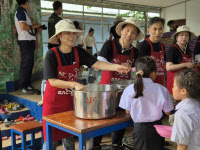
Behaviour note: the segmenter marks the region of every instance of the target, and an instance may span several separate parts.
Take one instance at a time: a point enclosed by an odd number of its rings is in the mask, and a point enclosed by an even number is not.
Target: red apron
[[[110,84],[111,81],[115,81],[125,79],[130,80],[131,74],[131,72],[130,72],[127,74],[121,74],[117,72],[105,71],[103,71],[101,79],[99,84]],[[112,40],[113,52],[113,58],[111,62],[111,63],[116,64],[122,65],[120,64],[125,63],[129,63],[131,67],[133,62],[134,48],[131,49],[131,53],[130,56],[117,54],[117,50],[114,40]]]
[[[172,94],[173,83],[175,74],[180,71],[184,69],[181,69],[177,71],[167,71],[167,88],[170,94]],[[179,47],[175,44],[172,46],[175,46],[180,52],[183,58],[183,59],[180,63],[180,64],[188,62],[193,62],[193,60],[191,56],[190,58],[187,54],[183,54]]]
[[[64,112],[74,110],[73,101],[73,97],[71,96],[71,92],[73,92],[69,89],[62,89],[54,87],[51,86],[49,82],[50,81],[47,81],[46,88],[44,93],[43,102],[43,116]],[[73,48],[75,56],[75,64],[66,66],[62,66],[59,54],[56,48],[52,48],[52,49],[56,55],[58,63],[57,72],[57,79],[63,80],[66,81],[73,81],[77,82],[79,66],[79,58],[77,49],[75,47]],[[52,128],[53,139],[53,143],[54,142],[68,137],[72,135],[71,134],[64,132],[58,129]],[[43,125],[44,139],[46,142],[46,123],[43,119]]]
[[[163,51],[159,52],[155,52],[153,51],[153,47],[151,42],[149,38],[146,39],[146,40],[149,44],[151,47],[151,55],[155,61],[156,62],[157,70],[157,76],[155,81],[153,82],[158,83],[160,83],[158,84],[164,85],[164,48],[161,42],[159,42],[161,46],[161,50]]]

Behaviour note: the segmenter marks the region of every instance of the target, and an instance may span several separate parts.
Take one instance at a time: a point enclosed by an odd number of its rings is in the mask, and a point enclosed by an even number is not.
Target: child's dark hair
[[[152,17],[154,18],[150,18],[148,24],[149,28],[154,24],[158,22],[161,22],[164,28],[165,20],[163,18],[157,17]]]
[[[194,70],[190,69],[186,69],[184,70],[179,72],[175,75],[176,83],[179,89],[181,89],[185,88],[188,94],[188,97],[199,101],[200,103],[200,74]]]
[[[53,4],[53,10],[57,10],[61,7],[62,9],[62,3],[59,1],[55,1]]]
[[[136,75],[134,82],[134,88],[135,94],[134,98],[138,98],[142,96],[143,96],[144,85],[143,84],[143,79],[141,78],[149,78],[151,73],[156,72],[157,70],[155,61],[151,57],[147,56],[145,57],[140,57],[136,60],[135,65],[136,69]],[[143,74],[142,76],[140,73],[137,73],[138,72],[141,72],[142,70]]]
[[[22,5],[27,4],[25,3],[29,0],[17,0],[18,5]]]

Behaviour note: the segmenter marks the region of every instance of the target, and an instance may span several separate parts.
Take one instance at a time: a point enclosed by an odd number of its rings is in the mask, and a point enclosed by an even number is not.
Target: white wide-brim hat
[[[174,40],[177,34],[181,32],[189,32],[191,36],[190,35],[190,40],[194,38],[195,36],[196,35],[192,32],[191,32],[189,27],[185,25],[180,26],[178,27],[176,32],[171,36],[171,39]]]
[[[140,32],[137,36],[136,41],[140,41],[140,40],[144,39],[144,35],[145,35],[143,31],[140,29],[141,23],[140,21],[133,17],[130,17],[125,20],[125,21],[118,24],[115,30],[116,30],[116,33],[120,36],[121,36],[122,26],[125,24],[131,24],[135,26],[139,29]]]
[[[49,42],[52,44],[61,44],[58,42],[58,38],[57,35],[62,32],[66,31],[71,32],[76,32],[77,34],[77,39],[83,34],[84,30],[82,30],[76,29],[76,28],[71,20],[67,19],[63,20],[62,20],[58,22],[55,26],[56,33],[49,39]]]

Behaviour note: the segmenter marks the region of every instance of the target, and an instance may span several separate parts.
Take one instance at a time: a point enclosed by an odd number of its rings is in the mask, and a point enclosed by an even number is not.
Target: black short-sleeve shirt
[[[172,62],[174,64],[180,64],[183,58],[182,59],[182,54],[181,53],[175,46],[171,46],[167,51],[167,62]],[[191,51],[188,49],[186,49],[186,54],[188,54],[191,58]],[[177,43],[176,45],[178,46]]]
[[[114,37],[115,40],[115,38],[119,38],[121,37],[117,34],[115,29],[118,24],[113,25],[110,29],[110,33],[112,33]]]
[[[57,77],[57,69],[58,63],[56,55],[52,49],[48,50],[45,56],[44,65],[44,79],[58,78]],[[79,57],[79,66],[84,65],[88,66],[90,68],[93,64],[97,62],[97,59],[92,56],[87,52],[84,49],[80,48],[77,47],[77,49]],[[61,61],[61,65],[64,66],[70,65],[74,63],[75,61],[75,57],[73,48],[72,51],[69,53],[63,53],[63,56],[62,54],[58,47],[57,46],[57,50],[59,54]]]
[[[113,58],[113,48],[112,41],[110,40],[108,40],[103,46],[99,54],[99,56],[106,58],[108,62],[111,62]],[[117,54],[122,55],[126,55],[130,56],[131,52],[131,50],[125,51],[126,52],[122,53],[122,47],[120,43],[119,44],[119,39],[114,39],[115,44],[117,49]],[[133,55],[134,53],[133,60],[133,67],[134,65],[135,60],[139,57],[139,55],[138,50],[134,47],[133,46],[134,50]]]
[[[61,20],[63,19],[57,15],[58,14],[52,13],[53,14],[49,17],[48,22],[48,28],[49,40],[55,33],[55,25]]]
[[[194,50],[194,56],[198,54],[200,54],[200,41],[196,43]]]
[[[151,47],[149,43],[145,40],[141,42],[138,47],[139,55],[139,57],[150,56],[151,56]],[[151,42],[153,47],[153,51],[156,52],[161,52],[162,50],[160,43],[161,42],[155,43]],[[164,44],[162,43],[164,50],[164,60],[166,60],[166,53]]]

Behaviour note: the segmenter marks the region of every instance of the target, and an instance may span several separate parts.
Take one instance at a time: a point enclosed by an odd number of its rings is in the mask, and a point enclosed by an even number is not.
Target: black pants
[[[51,48],[60,46],[60,44],[54,44],[48,43],[48,49],[52,49]]]
[[[112,144],[122,145],[122,140],[124,136],[124,134],[126,129],[121,129],[123,130],[117,130],[119,131],[112,132],[111,137],[112,135]],[[101,143],[102,137],[104,136],[100,136],[92,138],[90,140],[89,150],[91,150],[95,147],[100,145]]]
[[[154,126],[155,124],[160,125],[162,124],[161,121],[154,121],[156,122],[142,123],[135,123],[134,125],[133,140],[134,150],[163,150],[164,148],[165,139],[158,134]]]
[[[20,72],[20,76],[19,87],[20,89],[25,88],[26,88],[30,85],[31,85],[32,70],[34,65],[34,54],[36,41],[35,40],[27,41],[23,40],[25,41],[18,41],[19,47],[20,47],[21,57]]]

